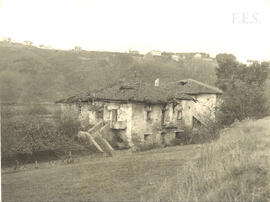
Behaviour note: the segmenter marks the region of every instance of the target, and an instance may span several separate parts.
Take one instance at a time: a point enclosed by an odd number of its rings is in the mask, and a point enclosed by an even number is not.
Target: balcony
[[[177,128],[177,124],[175,123],[169,122],[165,122],[162,126],[163,128],[168,129],[172,129]]]
[[[111,121],[110,124],[110,128],[113,129],[122,130],[126,129],[127,125],[127,121]]]

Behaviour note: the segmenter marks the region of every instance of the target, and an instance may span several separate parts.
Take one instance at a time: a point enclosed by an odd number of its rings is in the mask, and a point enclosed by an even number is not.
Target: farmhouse
[[[87,93],[83,95],[79,95],[58,101],[61,105],[62,113],[63,116],[68,113],[72,113],[78,117],[83,127],[87,129],[92,128],[106,128],[106,132],[116,137],[130,147],[137,143],[154,143],[167,144],[176,138],[180,138],[184,131],[190,130],[194,127],[194,123],[207,124],[206,119],[215,119],[215,109],[218,97],[222,92],[216,88],[191,79],[168,83],[162,86],[159,85],[159,80],[157,79],[154,84],[147,84],[139,81],[127,82],[121,82],[109,87]]]

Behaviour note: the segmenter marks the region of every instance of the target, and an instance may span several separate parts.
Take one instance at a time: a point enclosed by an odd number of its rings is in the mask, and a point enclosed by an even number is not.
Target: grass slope
[[[2,173],[2,192],[4,201],[46,201],[50,200],[59,201],[121,201],[125,200],[140,201],[266,201],[270,199],[269,181],[269,173],[270,117],[256,121],[248,120],[235,124],[230,128],[223,131],[220,139],[216,142],[203,145],[192,145],[173,147],[128,155],[102,159],[69,165],[59,165],[49,169],[30,170],[14,173]]]

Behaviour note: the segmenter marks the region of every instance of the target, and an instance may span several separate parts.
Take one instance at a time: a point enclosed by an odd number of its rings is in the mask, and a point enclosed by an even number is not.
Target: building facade
[[[131,84],[120,84],[83,96],[73,97],[59,101],[63,115],[70,113],[78,117],[83,127],[87,129],[93,127],[99,123],[104,122],[114,135],[120,140],[130,147],[135,144],[148,143],[168,144],[186,131],[192,130],[194,118],[203,124],[207,123],[203,117],[207,115],[207,119],[214,119],[215,115],[214,111],[216,103],[217,95],[222,92],[218,90],[194,80],[183,80],[178,82],[173,82],[161,87],[153,85],[139,83]]]

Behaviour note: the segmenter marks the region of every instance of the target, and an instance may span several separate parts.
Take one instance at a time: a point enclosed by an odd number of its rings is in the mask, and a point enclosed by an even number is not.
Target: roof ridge
[[[197,83],[198,84],[206,87],[217,91],[221,93],[223,92],[223,91],[216,87],[208,84],[206,84],[202,82],[189,78],[187,79],[183,79],[186,80],[191,81]]]
[[[222,93],[224,92],[220,89],[214,86],[207,84],[204,83],[197,80],[190,78],[186,78],[188,79],[183,79],[175,81],[169,82],[166,84],[171,84],[181,82],[190,81],[198,84],[199,85],[200,85],[213,90],[219,92],[217,93]]]

